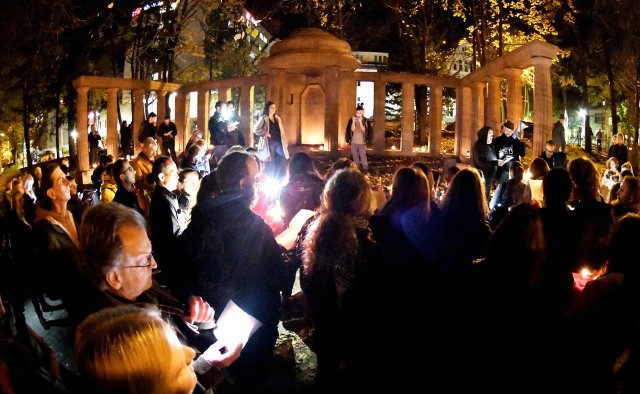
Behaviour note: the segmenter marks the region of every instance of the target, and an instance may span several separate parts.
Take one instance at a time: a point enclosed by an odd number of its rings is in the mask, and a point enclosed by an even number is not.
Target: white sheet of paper
[[[309,218],[315,214],[315,211],[304,209],[300,209],[292,219],[289,224],[287,228],[283,231],[275,238],[276,242],[288,250],[293,248],[294,244],[298,234],[304,224]]]
[[[229,300],[223,311],[217,321],[214,333],[217,339],[230,343],[237,343],[241,341],[243,348],[251,336],[256,330],[262,326],[262,323],[247,313],[231,300]]]

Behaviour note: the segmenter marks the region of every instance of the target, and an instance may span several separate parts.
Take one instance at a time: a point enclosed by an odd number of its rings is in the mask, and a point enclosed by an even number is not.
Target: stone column
[[[80,87],[76,89],[78,95],[76,113],[78,138],[77,145],[77,158],[78,170],[82,172],[90,171],[89,156],[88,133],[88,97],[89,87]]]
[[[414,107],[415,93],[415,85],[412,83],[402,83],[402,103],[401,136],[401,151],[405,154],[412,154],[413,149],[413,145],[415,122],[415,111]]]
[[[337,151],[338,147],[338,131],[337,133],[339,122],[338,117],[340,113],[339,103],[340,104],[339,94],[340,78],[340,70],[336,67],[330,67],[325,72],[325,118],[324,122],[325,126],[324,137],[325,143],[324,143],[326,151]]]
[[[385,108],[386,96],[386,83],[381,81],[376,81],[374,84],[374,105],[373,118],[374,116],[372,143],[374,152],[382,152],[385,148],[385,122],[386,112]]]
[[[505,71],[508,85],[507,96],[507,111],[506,118],[512,121],[518,128],[519,122],[522,118],[522,83],[521,81],[522,69],[514,68],[507,68]]]
[[[203,138],[205,141],[207,147],[210,143],[210,132],[208,129],[209,114],[210,100],[210,96],[211,92],[208,90],[199,90],[198,95],[197,122],[198,128],[202,133]]]
[[[471,88],[472,100],[472,104],[471,113],[476,115],[471,117],[471,138],[472,144],[476,141],[477,137],[477,131],[485,125],[485,108],[485,98],[484,93],[485,83],[474,83]]]
[[[553,122],[552,115],[552,86],[550,70],[552,62],[552,59],[541,57],[532,57],[531,62],[535,68],[534,75],[534,132],[532,144],[532,156],[536,156],[542,151],[547,140],[551,138]]]
[[[467,87],[459,87],[456,91],[456,110],[454,154],[458,156],[464,163],[468,161],[467,152],[470,153],[475,134],[473,133],[471,128],[472,120],[472,113],[471,109],[472,99],[472,95],[471,88]]]
[[[495,136],[499,135],[501,121],[500,110],[502,94],[501,93],[501,84],[502,78],[498,76],[488,76],[488,86],[487,101],[485,107],[486,125],[490,126],[494,131]]]
[[[138,89],[134,91],[133,104],[133,113],[132,126],[133,132],[132,134],[134,150],[134,156],[140,152],[140,145],[138,141],[138,136],[140,132],[140,128],[142,124],[145,119],[144,114],[144,99],[145,89]]]
[[[254,146],[253,137],[253,130],[254,122],[252,110],[254,106],[254,86],[242,86],[240,89],[240,96],[238,106],[238,114],[240,118],[240,129],[244,137],[246,146]]]
[[[161,91],[156,91],[157,105],[157,117],[156,126],[163,122],[166,114],[167,116],[167,103],[166,99],[167,91],[163,90],[159,90]],[[161,142],[159,140],[159,145]]]
[[[232,100],[232,89],[228,87],[224,86],[226,87],[221,87],[218,91],[218,96],[220,101],[226,102],[227,101]]]
[[[441,141],[442,137],[441,133],[442,129],[442,85],[438,84],[430,85],[429,104],[429,154],[439,156],[441,152]]]
[[[107,91],[108,100],[107,105],[107,136],[106,143],[107,153],[113,155],[117,160],[119,157],[119,148],[118,125],[117,111],[118,101],[117,95],[119,90],[118,88],[109,88]]]
[[[189,119],[187,113],[187,105],[186,103],[189,92],[179,89],[181,90],[176,91],[175,100],[175,105],[174,122],[178,131],[176,136],[175,143],[176,153],[183,151],[187,141],[190,137]]]

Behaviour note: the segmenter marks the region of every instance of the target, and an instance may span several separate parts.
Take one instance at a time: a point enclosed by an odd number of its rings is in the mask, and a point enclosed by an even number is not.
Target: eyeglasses
[[[152,266],[153,259],[153,257],[154,259],[153,252],[147,256],[146,263],[141,265],[137,265],[125,266],[119,267],[123,269],[130,268],[148,268]]]
[[[135,172],[135,169],[134,168],[130,166],[131,167],[127,167],[124,171],[123,169],[122,173],[132,172]]]

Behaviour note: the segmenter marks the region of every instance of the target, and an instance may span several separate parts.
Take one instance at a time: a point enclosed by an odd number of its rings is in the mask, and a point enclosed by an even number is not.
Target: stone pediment
[[[328,67],[336,67],[342,71],[353,71],[361,66],[361,62],[352,55],[350,44],[322,30],[313,28],[299,29],[289,37],[276,43],[271,47],[269,56],[260,62],[259,67],[262,71],[268,74],[281,70],[289,73],[313,75],[321,74],[320,69]]]

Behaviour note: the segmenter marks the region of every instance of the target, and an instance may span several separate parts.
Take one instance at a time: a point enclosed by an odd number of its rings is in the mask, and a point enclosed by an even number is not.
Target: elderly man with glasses
[[[106,307],[127,304],[153,304],[172,317],[172,321],[179,331],[189,340],[207,347],[214,341],[210,331],[214,326],[213,318],[214,310],[200,297],[184,297],[180,300],[153,279],[153,274],[157,266],[146,229],[146,222],[143,216],[138,212],[118,203],[94,205],[84,213],[79,240],[82,257],[79,268],[85,281],[76,287],[78,292],[77,302],[70,306],[69,313],[73,321],[80,321],[89,314]]]
[[[83,259],[80,268],[89,288],[93,289],[78,300],[88,307],[85,312],[92,313],[107,307],[130,304],[141,305],[153,304],[163,312],[165,320],[173,326],[181,342],[203,353],[195,362],[196,373],[206,373],[212,366],[225,367],[239,357],[242,343],[217,343],[213,333],[215,311],[201,297],[189,296],[183,304],[153,279],[153,273],[157,266],[147,232],[145,218],[138,212],[118,203],[94,205],[85,212],[81,226],[80,247]]]

